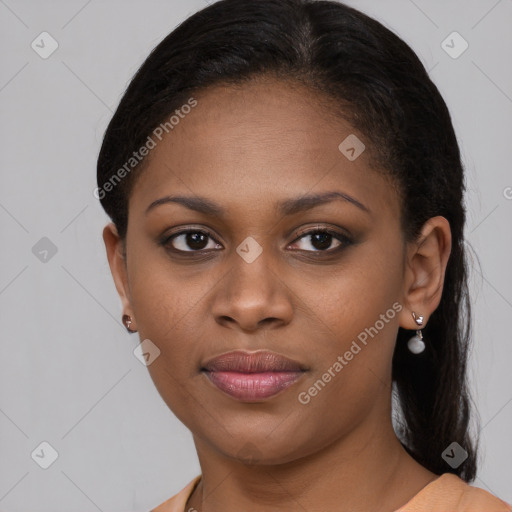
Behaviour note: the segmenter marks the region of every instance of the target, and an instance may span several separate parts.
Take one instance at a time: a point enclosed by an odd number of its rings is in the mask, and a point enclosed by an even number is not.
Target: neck
[[[269,512],[302,509],[311,512],[330,510],[358,512],[365,511],[394,512],[437,476],[424,468],[408,455],[396,437],[390,420],[386,423],[367,422],[313,454],[280,465],[247,465],[226,457],[198,438],[194,437],[202,471],[202,478],[185,509],[194,508],[203,512],[229,512],[243,510],[249,512]]]

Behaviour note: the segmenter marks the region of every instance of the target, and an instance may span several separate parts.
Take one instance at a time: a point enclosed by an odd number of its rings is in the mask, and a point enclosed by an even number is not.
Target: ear
[[[135,324],[135,320],[132,309],[128,283],[126,261],[124,251],[124,244],[118,234],[117,229],[114,223],[109,223],[103,230],[103,238],[105,245],[109,264],[116,288],[122,302],[123,314],[131,315],[133,324]]]
[[[413,330],[419,328],[412,316],[412,312],[424,317],[423,326],[427,325],[428,319],[438,306],[442,295],[446,268],[451,251],[451,232],[448,220],[440,215],[429,219],[424,225],[418,239],[407,247],[406,254],[404,288],[404,308],[400,314],[399,323],[402,328]]]

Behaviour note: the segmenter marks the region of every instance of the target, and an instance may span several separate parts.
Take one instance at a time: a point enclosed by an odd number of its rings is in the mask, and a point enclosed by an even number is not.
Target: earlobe
[[[126,262],[123,249],[123,240],[119,237],[117,229],[114,223],[109,223],[103,230],[103,239],[105,244],[109,265],[116,288],[122,303],[123,311],[127,312],[131,312],[131,305],[128,282]]]
[[[406,329],[416,329],[417,327],[411,314],[413,310],[424,317],[424,325],[428,322],[428,318],[438,306],[441,299],[444,283],[446,268],[451,251],[451,232],[448,220],[441,216],[430,218],[425,224],[416,242],[410,244],[407,250],[407,257],[404,284],[404,302],[406,306],[402,312],[402,318],[400,318],[400,326]]]

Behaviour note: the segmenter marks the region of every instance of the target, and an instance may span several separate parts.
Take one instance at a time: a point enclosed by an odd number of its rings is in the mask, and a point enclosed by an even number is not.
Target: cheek
[[[159,355],[147,368],[151,378],[162,399],[178,418],[186,425],[194,424],[195,411],[203,411],[202,399],[194,391],[195,380],[202,376],[198,372],[198,363],[201,359],[201,347],[199,340],[207,338],[207,333],[203,332],[204,323],[196,321],[201,307],[201,299],[210,283],[200,287],[191,286],[190,279],[186,280],[179,277],[179,273],[169,271],[169,267],[157,264],[148,266],[144,269],[134,269],[132,277],[132,306],[136,318],[139,335],[141,340],[149,339],[158,347]]]
[[[360,411],[371,404],[373,399],[390,384],[392,358],[398,326],[398,313],[403,307],[399,302],[403,276],[400,252],[375,244],[369,245],[359,252],[356,259],[322,280],[317,279],[315,285],[301,291],[302,297],[308,297],[307,309],[314,312],[314,317],[310,319],[309,332],[315,326],[321,334],[316,336],[315,349],[312,353],[315,371],[301,390],[307,393],[305,400],[315,395],[311,402],[312,408],[323,407],[331,400],[337,404],[342,396],[344,403],[326,413],[332,416]],[[385,245],[393,248],[394,243]]]
[[[391,367],[396,329],[396,311],[387,300],[355,301],[335,310],[341,312],[336,315],[332,314],[331,331],[338,332],[338,337],[325,345],[322,340],[316,345],[314,371],[298,390],[294,398],[297,402],[297,413],[304,432],[308,438],[317,436],[322,439],[333,439],[342,434],[350,431],[371,415],[379,422],[384,422],[387,414],[387,406],[391,385]],[[318,418],[322,418],[322,423],[318,426]],[[384,315],[385,320],[381,320],[380,314]]]
[[[179,280],[181,273],[179,267],[172,266],[160,249],[151,247],[150,242],[141,236],[140,246],[135,246],[128,255],[127,268],[130,287],[131,302],[137,322],[138,331],[147,335],[160,329],[164,331],[181,316],[181,312],[187,310],[187,298],[193,299],[193,291],[187,288],[183,279]]]
[[[387,248],[375,242],[369,242],[355,251],[338,267],[334,267],[328,272],[320,273],[310,280],[301,282],[300,287],[295,287],[294,291],[306,305],[305,310],[310,312],[311,318],[319,328],[323,327],[329,337],[327,345],[333,345],[339,350],[344,348],[361,333],[378,323],[377,328],[382,331],[385,337],[388,333],[390,324],[396,324],[396,305],[394,310],[392,305],[400,299],[403,280],[403,272],[401,262],[401,255],[390,243]],[[383,327],[381,319],[381,315],[385,315]]]
[[[205,306],[209,296],[220,284],[221,276],[214,272],[206,270],[200,272],[184,266],[172,265],[159,256],[137,260],[136,256],[132,258],[129,270],[131,297],[131,301],[141,339],[150,339],[160,349],[159,364],[159,372],[169,374],[182,380],[196,376],[202,356],[210,347],[203,345],[212,341],[211,330],[212,321],[207,322]]]
[[[173,270],[154,257],[145,257],[141,254],[136,253],[128,256],[128,274],[130,285],[131,304],[135,315],[138,331],[141,337],[150,339],[159,346],[160,350],[166,350],[166,333],[171,331],[185,315],[188,308],[188,299],[192,300],[192,294],[183,292],[183,287],[176,281]]]

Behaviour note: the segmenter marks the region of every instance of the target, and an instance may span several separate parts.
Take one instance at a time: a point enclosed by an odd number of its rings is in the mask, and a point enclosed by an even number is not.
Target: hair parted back
[[[347,121],[363,135],[374,165],[394,180],[401,201],[403,234],[406,241],[416,240],[425,221],[439,214],[449,220],[452,236],[452,248],[446,271],[442,299],[423,330],[428,349],[414,357],[407,349],[407,341],[412,332],[399,328],[393,360],[392,376],[400,409],[400,420],[395,428],[404,447],[421,464],[436,474],[453,472],[469,483],[476,477],[477,442],[470,435],[470,400],[467,381],[467,360],[470,338],[470,307],[467,279],[467,263],[463,233],[466,215],[464,205],[464,175],[459,148],[449,112],[441,95],[413,50],[396,35],[374,19],[340,2],[325,0],[220,0],[187,18],[155,47],[132,79],[106,131],[97,164],[98,187],[102,187],[145,141],[154,129],[189,99],[192,93],[219,84],[240,84],[262,76],[271,76],[303,85],[334,106],[334,114]],[[143,161],[100,200],[124,241],[127,231],[129,198],[137,177],[145,169]],[[466,450],[468,457],[458,468],[451,468],[440,455],[454,440]]]

